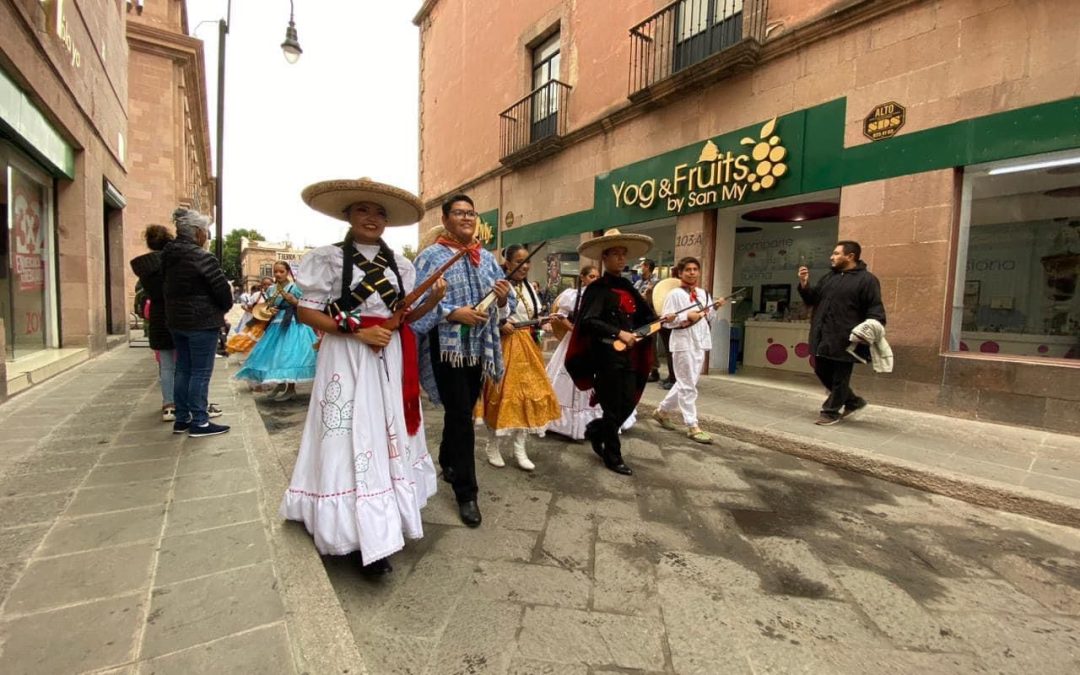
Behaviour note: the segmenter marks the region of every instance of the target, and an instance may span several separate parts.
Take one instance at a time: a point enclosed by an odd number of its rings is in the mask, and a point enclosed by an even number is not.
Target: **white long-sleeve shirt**
[[[704,318],[692,325],[687,325],[689,321],[687,316],[692,310],[688,310],[675,317],[674,321],[664,324],[664,327],[672,329],[668,347],[671,352],[688,351],[710,351],[712,342],[711,337],[710,323],[715,311],[710,309]],[[694,299],[691,299],[691,292],[684,286],[680,286],[669,293],[665,299],[662,311],[663,315],[674,313],[696,302],[707,309],[713,300],[703,288],[693,288]]]

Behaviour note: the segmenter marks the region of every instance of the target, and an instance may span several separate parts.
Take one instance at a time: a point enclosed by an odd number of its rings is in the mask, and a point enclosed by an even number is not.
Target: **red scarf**
[[[400,325],[403,366],[403,399],[407,432],[411,436],[416,434],[420,427],[421,419],[420,392],[417,347],[415,336],[407,322]],[[381,317],[361,316],[361,328],[381,325],[387,321],[389,317]]]
[[[448,237],[440,236],[436,242],[454,250],[467,250],[467,257],[474,267],[479,267],[481,259],[481,252],[482,248],[480,242],[474,239],[470,244],[466,245],[458,241]]]
[[[697,302],[696,287],[690,287],[683,284],[683,289],[687,291],[689,295],[690,301],[693,303]]]

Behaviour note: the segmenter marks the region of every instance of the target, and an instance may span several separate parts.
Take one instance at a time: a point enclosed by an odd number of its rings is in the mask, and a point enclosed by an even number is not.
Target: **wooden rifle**
[[[701,303],[697,302],[682,308],[671,314],[671,319],[678,315],[696,308],[704,310],[719,308],[722,304],[743,294],[747,289],[743,288],[730,295],[720,300],[715,301],[707,307],[702,307]],[[657,332],[661,329],[664,322],[663,318],[632,330],[631,333],[638,338],[642,338],[647,337]],[[611,343],[614,350],[621,352],[629,348],[625,343],[620,340],[616,339]]]
[[[462,249],[453,255],[449,260],[434,271],[430,276],[417,286],[401,300],[397,308],[382,326],[391,331],[397,330],[404,321],[413,304],[422,296],[459,260],[469,251]]]
[[[504,280],[508,280],[542,248],[547,244],[547,240],[543,241],[530,251],[526,258],[516,265],[504,275]],[[475,311],[485,312],[489,310],[491,305],[496,301],[496,296],[493,288],[481,301],[474,306]]]

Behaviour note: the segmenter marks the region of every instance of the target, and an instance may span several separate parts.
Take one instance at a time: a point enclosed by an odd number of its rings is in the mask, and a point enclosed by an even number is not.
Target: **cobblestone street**
[[[445,483],[425,510],[426,536],[393,557],[394,574],[373,583],[360,575],[357,558],[323,559],[371,673],[725,673],[1076,672],[1080,665],[1080,532],[930,494],[723,438],[706,448],[643,420],[625,437],[624,454],[636,473],[631,479],[603,470],[587,446],[552,437],[529,441],[536,472],[479,466],[483,525],[475,531],[462,527]],[[290,403],[258,403],[275,447],[286,457],[294,457],[306,407],[306,396]],[[428,443],[436,453],[442,415],[427,409]]]

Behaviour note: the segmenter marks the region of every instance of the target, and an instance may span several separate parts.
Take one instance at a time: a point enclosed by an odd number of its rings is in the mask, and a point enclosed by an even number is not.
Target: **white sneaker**
[[[220,416],[223,414],[223,410],[216,404],[212,403],[208,405],[207,412],[209,418],[215,418]]]
[[[167,407],[162,409],[162,422],[171,422],[175,421],[175,408],[171,407]]]

